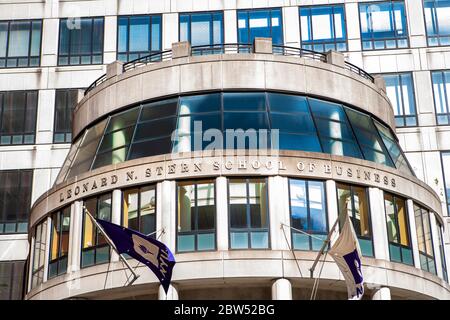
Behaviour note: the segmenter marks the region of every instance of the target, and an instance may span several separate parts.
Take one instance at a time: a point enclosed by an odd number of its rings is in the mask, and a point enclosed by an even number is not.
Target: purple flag
[[[150,237],[130,229],[106,221],[99,219],[95,219],[102,227],[114,244],[120,254],[127,254],[149,267],[158,278],[167,295],[167,293],[171,280],[173,267],[176,263],[172,253],[166,245]]]

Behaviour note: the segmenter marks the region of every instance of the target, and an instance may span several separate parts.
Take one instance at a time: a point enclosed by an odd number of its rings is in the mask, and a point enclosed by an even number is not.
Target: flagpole
[[[103,235],[108,243],[119,256],[119,257],[129,270],[130,270],[134,277],[134,279],[129,282],[128,286],[133,284],[139,277],[140,276],[136,274],[134,270],[122,254],[119,253],[114,243],[113,242],[106,233],[102,227],[96,220],[85,206],[83,204],[83,208],[85,212],[90,218],[91,220],[94,224],[100,231]]]

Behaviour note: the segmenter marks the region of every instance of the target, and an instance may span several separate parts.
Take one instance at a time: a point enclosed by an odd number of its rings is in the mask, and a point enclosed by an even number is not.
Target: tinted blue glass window
[[[266,111],[265,95],[264,93],[223,93],[224,105],[224,111]]]
[[[409,46],[408,41],[408,35],[405,10],[405,6],[403,1],[386,1],[388,2],[364,3],[359,4],[361,30],[362,44],[363,50],[393,49],[394,48],[405,48]]]
[[[19,21],[0,21],[0,68],[23,67],[32,67],[40,65],[40,60],[42,25],[42,20],[21,20]]]
[[[197,95],[196,96],[182,97],[180,99],[180,107],[179,114],[183,115],[195,113],[216,112],[221,111],[221,96],[220,92],[215,94]]]
[[[412,126],[417,126],[417,120],[415,103],[413,79],[411,73],[404,73],[402,74],[383,75],[386,85],[386,92],[393,106],[395,117],[397,127]]]
[[[319,181],[312,181],[289,179],[289,185],[291,220],[291,226],[296,229],[303,231],[314,236],[321,235],[326,237],[328,229],[326,211],[326,204],[324,187],[324,183]],[[314,238],[306,236],[295,230],[292,230],[293,245],[294,249],[307,250],[318,250],[321,246],[315,246],[313,243]],[[316,241],[321,241],[316,239]]]
[[[162,19],[160,15],[144,16],[124,16],[118,17],[118,32],[117,55],[118,60],[126,62],[157,52],[161,51],[162,45]]]
[[[436,115],[438,125],[446,125],[450,124],[450,71],[439,71],[435,72],[432,72],[432,78]]]
[[[301,38],[302,48],[321,52],[325,52],[330,50],[341,51],[347,51],[347,40],[344,7],[345,6],[339,5],[337,6],[324,6],[300,7]]]
[[[424,5],[425,19],[427,31],[428,43],[429,46],[445,46],[450,45],[450,0],[425,0]]]
[[[104,19],[103,17],[99,18],[80,18],[60,19],[60,26],[59,45],[58,62],[59,65],[103,64],[103,45]]]
[[[223,44],[223,12],[209,12],[205,13],[199,13],[179,14],[179,41],[189,41],[192,46],[206,46],[217,45],[219,46]]]
[[[255,37],[271,37],[273,44],[282,45],[283,43],[282,18],[281,9],[269,9],[265,10],[238,10],[238,43],[253,43]]]

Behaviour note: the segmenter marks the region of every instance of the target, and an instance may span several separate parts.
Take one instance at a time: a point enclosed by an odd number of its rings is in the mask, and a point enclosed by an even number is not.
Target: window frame
[[[311,219],[309,193],[309,182],[320,182],[322,185],[323,194],[324,196],[323,201],[325,216],[326,232],[324,233],[314,232],[310,230],[301,230],[307,233],[313,235],[323,235],[327,236],[330,231],[330,227],[328,215],[327,198],[326,181],[322,180],[310,179],[297,178],[293,177],[288,177],[288,188],[289,206],[289,210],[290,224],[292,228],[292,216],[291,193],[291,180],[303,181],[305,182],[305,186],[307,206],[307,213],[308,225]],[[293,250],[298,251],[304,251],[306,250],[300,249],[296,249],[294,246],[294,238],[293,240],[294,233],[301,234],[301,233],[291,229],[291,246]],[[316,252],[320,250],[314,250],[312,243],[312,238],[308,236],[309,246],[309,250],[306,251],[311,251]],[[322,241],[325,242],[326,238]]]
[[[441,35],[440,32],[440,27],[438,22],[436,18],[437,18],[436,7],[436,0],[432,1],[433,4],[432,9],[432,16],[433,21],[430,22],[433,24],[433,29],[437,30],[437,34],[434,36],[430,36],[428,33],[427,23],[426,12],[425,3],[430,1],[423,0],[422,2],[423,10],[423,15],[425,27],[425,32],[427,40],[427,46],[430,47],[435,47],[448,46],[448,44],[441,44],[441,38],[446,37],[450,38],[450,33],[447,35]],[[436,45],[430,45],[430,38],[436,38],[438,44]],[[433,13],[434,10],[434,15]]]
[[[358,2],[358,15],[360,36],[361,46],[361,52],[368,51],[393,50],[397,50],[408,49],[410,48],[410,34],[408,26],[408,17],[406,7],[406,0],[383,0],[385,1],[362,2]],[[361,18],[361,5],[369,4],[374,5],[382,3],[390,3],[390,19],[392,16],[393,8],[392,3],[403,3],[404,7],[405,19],[405,26],[406,35],[404,38],[407,43],[407,47],[398,47],[398,40],[401,39],[403,40],[403,37],[385,38],[376,40],[373,36],[373,31],[370,40],[364,40],[367,41],[371,41],[373,49],[364,49],[363,41],[363,36]],[[384,48],[378,49],[374,48],[374,41],[384,41]],[[386,48],[386,41],[395,41],[396,45],[396,48]],[[394,30],[397,35],[397,25],[395,19],[393,20],[394,26]]]
[[[364,257],[375,258],[373,231],[371,213],[369,191],[367,186],[356,184],[351,184],[344,182],[336,181],[336,194],[338,210],[338,215],[339,223],[338,221],[339,230],[343,229],[342,228],[341,221],[341,216],[342,212],[339,212],[339,195],[338,191],[339,189],[339,185],[349,186],[350,190],[350,194],[352,205],[352,216],[348,218],[352,221],[352,225],[354,229],[353,221],[355,213],[355,208],[354,189],[355,187],[364,189],[364,197],[366,201],[367,205],[368,223],[370,234],[372,236],[369,237],[356,234],[357,238],[370,241],[371,245],[372,256],[368,256],[363,254]]]
[[[88,268],[107,263],[109,264],[111,262],[112,250],[111,246],[107,243],[99,245],[98,240],[99,231],[96,225],[91,221],[92,224],[96,231],[95,240],[95,245],[91,246],[87,248],[83,248],[84,244],[85,226],[85,219],[90,218],[87,214],[83,208],[82,213],[82,226],[81,241],[80,246],[81,244],[80,257],[80,269]],[[99,198],[106,195],[110,194],[111,204],[112,204],[112,191],[100,194],[90,197],[83,199],[83,205],[89,200],[96,199],[96,208],[97,212],[94,218],[97,218],[99,207]],[[97,262],[97,250],[105,247],[109,247],[108,254],[108,261],[101,262]],[[90,265],[83,266],[83,253],[86,251],[94,251],[94,263]],[[110,214],[112,215],[112,205],[111,210]]]
[[[122,189],[121,190],[121,225],[129,229],[137,232],[142,233],[140,229],[141,223],[141,197],[142,189],[146,188],[150,188],[154,190],[155,194],[155,232],[157,232],[157,207],[158,203],[157,190],[157,183],[150,183],[152,184],[147,184],[134,186]],[[139,228],[139,230],[131,229],[128,225],[124,226],[125,221],[124,214],[125,192],[131,190],[138,190],[137,194],[138,196],[137,200],[138,204],[137,216]],[[144,234],[147,236],[151,237],[155,239],[157,238],[156,233],[150,235]]]
[[[69,241],[67,254],[63,255],[61,253],[62,243],[63,225],[63,221],[65,210],[68,210],[69,216],[69,224],[68,237],[70,237],[70,225],[72,221],[70,220],[71,216],[71,205],[64,207],[57,211],[53,212],[50,216],[51,218],[49,246],[50,249],[48,255],[48,265],[47,278],[50,279],[54,278],[67,273],[67,269],[68,265],[67,264],[65,272],[60,272],[60,263],[65,257],[68,263],[69,250],[71,250],[70,245],[70,241]],[[57,252],[58,258],[51,260],[51,246],[53,243],[54,237],[53,229],[55,224],[54,221],[54,216],[59,216],[60,222],[60,231],[56,233],[58,233],[59,240],[58,238]],[[56,274],[52,275],[50,273],[50,266],[52,263],[56,263]]]
[[[412,71],[408,71],[404,72],[393,72],[376,74],[384,78],[384,76],[394,76],[398,77],[400,89],[403,84],[402,75],[410,75],[411,81],[412,94],[414,105],[414,111],[415,125],[406,125],[406,118],[413,117],[410,115],[405,115],[405,106],[403,90],[400,90],[401,96],[401,103],[402,115],[396,115],[394,110],[394,114],[395,120],[401,119],[404,124],[398,127],[396,123],[396,128],[411,128],[419,126],[419,121],[417,109],[417,101],[415,86],[414,75]]]
[[[216,10],[212,11],[198,11],[178,12],[178,41],[180,41],[181,30],[180,15],[188,15],[189,19],[188,26],[188,41],[191,45],[192,33],[192,15],[210,14],[209,22],[210,30],[213,30],[213,24],[214,22],[213,15],[220,13],[222,17],[221,22],[221,35],[222,43],[218,44],[214,44],[214,33],[210,31],[209,38],[210,43],[209,46],[212,47],[220,47],[218,54],[223,52],[223,48],[225,44],[225,17],[224,10]],[[202,45],[203,47],[208,45]],[[216,52],[216,50],[213,51]],[[192,46],[195,47],[197,46]]]
[[[116,41],[116,60],[121,61],[125,63],[135,60],[129,58],[130,54],[137,54],[139,60],[139,56],[143,57],[151,55],[155,53],[163,51],[163,14],[153,13],[152,14],[122,15],[117,16]],[[150,50],[147,52],[142,51],[138,51],[134,52],[129,50],[130,44],[130,18],[134,17],[149,17],[149,31],[148,42]],[[160,28],[159,32],[160,48],[158,51],[151,50],[152,38],[152,25],[153,17],[160,17]],[[126,46],[127,50],[124,52],[119,51],[119,19],[126,18],[127,20],[127,33]],[[127,55],[127,61],[123,61],[119,59],[119,55]]]
[[[89,55],[84,55],[82,54],[78,55],[80,58],[80,63],[74,64],[70,64],[70,58],[75,55],[70,54],[70,50],[72,35],[69,31],[69,51],[67,55],[63,55],[63,57],[67,57],[69,63],[65,64],[61,64],[60,60],[61,30],[61,23],[63,20],[67,21],[68,19],[72,19],[72,17],[60,17],[58,20],[58,35],[57,60],[56,67],[67,67],[82,66],[103,65],[104,63],[105,36],[105,16],[85,16],[83,17],[79,17],[80,21],[84,19],[90,19],[92,27],[94,24],[94,19],[102,19],[102,26],[103,24],[102,33],[101,60],[101,63],[92,63],[93,49],[92,51],[93,41],[93,30],[91,30],[91,49]],[[90,56],[90,64],[81,64],[81,56]]]
[[[56,111],[57,113],[56,102],[57,96],[56,96],[58,92],[64,92],[67,100],[66,100],[66,104],[65,109],[67,106],[67,101],[69,99],[70,93],[71,91],[80,90],[84,90],[81,88],[68,88],[64,89],[55,89],[55,98],[54,113],[53,120],[54,118],[53,131],[53,138],[52,143],[55,144],[68,144],[72,142],[73,140],[72,134],[72,130],[71,130],[67,132],[62,132],[56,131]],[[58,134],[64,134],[65,136],[65,142],[56,142],[55,139],[55,135]],[[71,119],[71,123],[73,119],[73,112],[76,106],[76,104],[74,105],[71,111],[72,114]],[[70,134],[70,141],[67,141],[67,135]]]
[[[283,46],[285,43],[285,34],[283,25],[284,21],[283,16],[283,7],[266,7],[262,8],[254,8],[236,9],[236,24],[237,40],[239,45],[238,52],[248,52],[248,48],[240,48],[240,45],[251,44],[254,42],[245,43],[241,43],[239,36],[239,12],[245,12],[247,16],[245,21],[249,21],[249,12],[266,11],[270,11],[270,22],[272,17],[272,10],[280,10],[280,16],[281,34],[282,44],[277,44],[273,43],[273,38],[272,23],[271,21],[270,28],[270,37],[271,35],[273,45],[278,45]],[[250,40],[250,28],[248,25],[247,30],[247,35]]]
[[[176,187],[175,202],[176,206],[175,229],[175,243],[176,253],[183,254],[181,253],[206,252],[212,252],[217,251],[217,211],[217,184],[216,179],[210,179],[212,180],[207,179],[181,180],[176,182]],[[180,251],[178,248],[178,236],[181,233],[178,231],[179,213],[178,207],[179,196],[178,187],[179,189],[179,184],[185,182],[195,186],[195,209],[196,207],[195,214],[196,230],[192,231],[180,232],[184,235],[195,235],[194,250],[186,251]],[[214,206],[215,210],[214,219],[214,230],[209,229],[209,231],[198,231],[198,190],[197,186],[203,184],[210,184],[206,181],[210,181],[214,186]],[[214,233],[214,248],[206,250],[198,250],[198,235],[204,233]]]
[[[423,211],[425,211],[428,216],[428,222],[430,229],[430,235],[431,249],[433,254],[432,256],[427,253],[420,250],[418,245],[419,259],[420,269],[435,275],[437,275],[437,268],[435,256],[436,255],[434,245],[430,215],[433,214],[428,209],[414,202],[414,207],[415,223],[417,222],[416,213],[416,208],[420,208],[420,219],[423,236],[424,246],[426,251],[426,240],[424,224],[423,217]],[[420,257],[424,255],[427,259],[426,263],[427,265],[427,270],[423,269]],[[434,263],[434,272],[430,271],[430,267],[428,259],[432,259]],[[416,235],[417,241],[419,236],[417,232],[417,225],[416,227]]]
[[[237,250],[271,250],[270,215],[269,190],[269,184],[268,177],[260,177],[257,176],[253,177],[237,177],[227,178],[227,199],[228,221],[228,250],[236,251]],[[253,180],[252,179],[265,181],[266,189],[266,208],[267,228],[251,228],[251,221],[249,205],[249,180]],[[245,180],[246,190],[246,228],[231,228],[231,217],[230,188],[230,180]],[[256,231],[263,232],[267,232],[268,236],[268,244],[267,248],[253,248],[251,244],[251,232]],[[231,248],[231,234],[234,229],[238,229],[234,232],[239,232],[246,233],[248,248]]]
[[[332,41],[323,41],[309,40],[312,49],[305,49],[310,50],[316,51],[313,45],[319,44],[323,44],[324,46],[328,44],[334,44],[335,48],[335,51],[338,51],[337,48],[338,43],[345,43],[345,50],[338,52],[348,52],[349,48],[348,43],[348,35],[346,13],[345,3],[331,3],[329,4],[323,4],[313,5],[299,6],[298,10],[299,18],[300,43],[300,47],[303,49],[304,44],[303,43],[302,33],[301,18],[301,10],[324,7],[330,7],[333,11],[332,15],[333,23],[333,36],[334,36]],[[343,29],[345,32],[345,41],[336,41],[336,20],[334,12],[334,7],[341,7],[343,10],[343,23],[344,21]],[[312,20],[310,25],[308,22],[309,31],[310,29],[312,34],[314,34],[312,23]],[[307,16],[312,18],[312,15]],[[326,52],[325,50],[319,52]]]
[[[434,111],[436,123],[436,126],[449,126],[450,124],[450,92],[447,91],[447,87],[445,84],[443,87],[443,93],[445,100],[447,111],[446,113],[438,113],[437,111],[436,94],[434,87],[435,84],[433,80],[433,75],[439,73],[442,77],[443,82],[445,79],[445,75],[447,72],[450,78],[450,69],[439,69],[437,70],[430,70],[431,80],[432,89],[433,95]],[[444,123],[440,124],[439,121],[439,116],[443,117],[447,117],[447,123]],[[448,83],[450,87],[450,80]]]
[[[408,241],[410,245],[409,247],[398,243],[389,241],[389,231],[386,232],[386,237],[388,245],[389,257],[391,262],[397,263],[401,263],[406,265],[413,266],[415,265],[412,243],[411,228],[411,224],[409,220],[409,213],[407,203],[407,199],[404,198],[393,193],[389,192],[383,190],[383,205],[385,214],[384,218],[387,228],[387,221],[386,200],[385,195],[387,194],[391,196],[394,204],[394,208],[395,226],[397,230],[400,230],[399,226],[398,217],[398,212],[396,204],[396,199],[400,199],[404,202],[405,216],[406,227],[408,231]],[[392,260],[392,256],[391,251],[389,247],[391,245],[395,246],[400,248],[400,258],[401,262]],[[411,252],[412,263],[410,264],[404,262],[402,249],[409,249]]]
[[[31,289],[35,288],[44,282],[45,272],[45,257],[48,244],[47,241],[48,228],[48,224],[47,217],[45,217],[38,222],[33,229],[34,240],[33,243],[33,258],[31,264],[31,281],[30,285]],[[41,239],[40,244],[44,243],[44,249],[39,249],[39,256],[37,258],[39,262],[41,258],[41,254],[43,254],[43,258],[44,260],[42,266],[38,266],[38,268],[34,269],[36,258],[36,233],[39,226],[41,227],[41,236],[40,234]],[[42,279],[37,278],[37,282],[35,286],[33,285],[35,277],[42,270]],[[45,224],[45,230],[42,229]],[[44,241],[42,240],[44,236]]]
[[[23,131],[15,136],[21,135],[23,143],[13,143],[13,139],[12,137],[16,134],[3,134],[0,132],[0,139],[4,136],[11,136],[11,143],[7,144],[0,144],[0,146],[15,146],[34,145],[36,144],[37,126],[38,119],[39,99],[39,90],[14,90],[10,91],[0,91],[0,99],[3,99],[3,102],[0,103],[0,131],[3,126],[3,119],[4,111],[6,103],[6,98],[8,94],[20,93],[25,94],[25,103],[23,123],[24,128],[27,121],[27,112],[30,109],[27,103],[28,94],[36,93],[36,103],[34,111],[35,111],[34,127],[32,132],[31,132]],[[30,135],[32,133],[33,137],[33,143],[25,143],[25,136]]]
[[[446,181],[445,176],[444,156],[444,154],[448,154],[449,160],[450,163],[450,150],[445,151],[443,150],[440,151],[440,156],[442,172],[443,176],[444,192],[445,198],[446,200],[447,216],[450,216],[450,197],[447,193],[447,182],[450,189],[450,181]],[[449,170],[449,176],[450,174],[450,167]]]
[[[41,66],[42,61],[41,56],[42,58],[43,23],[43,19],[15,19],[11,20],[0,20],[0,23],[8,23],[8,27],[5,52],[5,57],[0,59],[5,59],[5,67],[0,66],[0,69],[5,69],[28,68],[37,68]],[[30,23],[29,34],[30,35],[28,45],[28,55],[26,56],[27,60],[27,66],[20,66],[8,67],[7,60],[11,58],[8,57],[9,42],[11,26],[11,22],[24,22],[26,21]],[[37,56],[31,56],[32,32],[32,26],[33,22],[37,22],[41,22],[40,34],[39,55]],[[37,66],[30,66],[30,59],[37,58],[40,60]],[[12,57],[11,59],[16,59],[16,63],[21,58],[26,58],[25,57]]]

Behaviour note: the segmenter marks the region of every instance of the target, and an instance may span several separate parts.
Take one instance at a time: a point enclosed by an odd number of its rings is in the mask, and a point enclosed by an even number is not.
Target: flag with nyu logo
[[[99,219],[95,220],[100,224],[104,231],[109,237],[116,247],[119,254],[127,254],[145,265],[151,269],[153,273],[157,276],[166,293],[167,293],[171,280],[172,274],[172,270],[175,264],[175,260],[172,253],[166,245],[150,237],[130,229],[106,221]]]
[[[335,261],[343,275],[346,282],[348,294],[348,298],[354,300],[360,300],[364,293],[364,287],[363,276],[361,268],[361,253],[358,240],[357,238],[350,218],[347,215],[340,234],[337,240],[329,251],[329,253]]]

